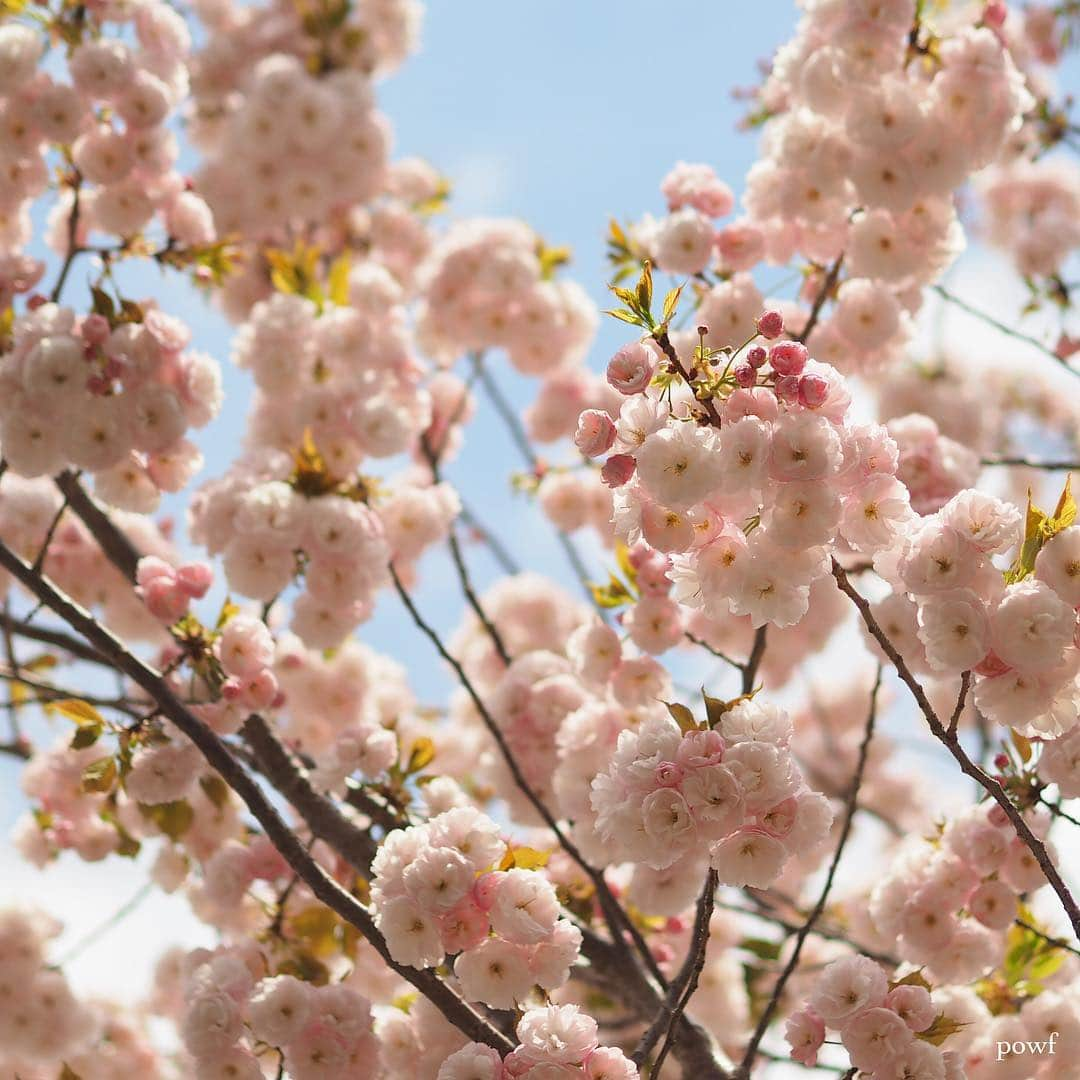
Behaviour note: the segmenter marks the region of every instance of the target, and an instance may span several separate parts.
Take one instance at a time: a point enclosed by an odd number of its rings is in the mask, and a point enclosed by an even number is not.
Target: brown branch
[[[55,478],[55,483],[76,515],[82,520],[106,555],[113,564],[131,583],[135,582],[137,565],[141,555],[126,535],[118,528],[101,508],[87,493],[79,481],[78,476],[66,469]]]
[[[354,869],[366,874],[379,846],[367,830],[349,821],[333,801],[319,793],[310,785],[307,772],[291,755],[260,714],[250,714],[244,724],[241,733],[253,752],[260,771],[272,785],[293,807],[317,837],[325,841],[345,858]]]
[[[671,982],[660,1009],[652,1023],[641,1038],[631,1056],[634,1063],[640,1068],[663,1034],[664,1043],[649,1076],[658,1077],[664,1060],[671,1045],[676,1026],[696,989],[705,961],[718,878],[717,871],[710,868],[700,895],[689,949],[677,977]]]
[[[742,685],[741,692],[746,695],[753,691],[757,672],[764,655],[766,643],[767,624],[763,624],[755,633],[752,649],[749,657],[745,664],[741,665],[742,675]]]
[[[1022,467],[1048,471],[1080,471],[1080,462],[1076,461],[1032,459],[1021,456],[989,456],[981,458],[980,464],[985,467]]]
[[[150,695],[167,718],[196,745],[206,760],[239,796],[280,853],[317,898],[366,937],[388,966],[428,998],[456,1028],[473,1040],[485,1043],[503,1054],[513,1047],[511,1042],[476,1011],[432,971],[415,969],[395,962],[369,910],[329,875],[309,854],[254,779],[244,770],[223,741],[184,706],[156,671],[127,650],[119,640],[82,607],[74,602],[0,542],[0,565],[113,662],[116,667]]]
[[[62,631],[36,626],[15,618],[5,611],[0,614],[0,632],[55,647],[69,653],[78,660],[111,667],[106,657],[92,647]]]
[[[972,679],[970,670],[962,672],[961,683],[955,706],[948,723],[947,731],[950,736],[955,737],[959,721],[965,706]]]
[[[793,950],[773,989],[772,993],[761,1015],[736,1075],[739,1080],[748,1080],[758,1048],[777,1009],[781,995],[798,964],[805,941],[825,909],[841,858],[851,834],[856,805],[864,774],[870,745],[874,735],[877,712],[877,699],[882,680],[883,667],[879,664],[871,693],[867,719],[856,767],[847,796],[843,825],[825,880],[817,900],[806,921],[796,934]]]
[[[1061,939],[1048,935],[1048,934],[1020,918],[1016,918],[1013,923],[1035,934],[1044,941],[1052,946],[1069,952],[1076,956],[1080,957],[1080,949],[1073,945]]]
[[[992,315],[976,307],[939,284],[934,284],[931,289],[942,299],[1012,339],[1019,341],[1041,352],[1071,374],[1080,377],[1080,372],[1072,367],[1050,347],[1031,336],[1003,322]]]
[[[706,414],[710,425],[719,428],[721,424],[721,418],[711,397],[700,395],[699,390],[692,381],[689,373],[680,360],[665,328],[652,336],[664,354],[672,368],[678,373],[691,391],[695,399],[703,408]]]
[[[507,742],[503,733],[459,661],[450,653],[433,627],[425,621],[400,579],[394,566],[390,564],[390,573],[399,596],[417,627],[429,639],[445,662],[453,669],[495,743],[516,785],[571,858],[589,877],[597,891],[597,896],[613,936],[619,941],[623,930],[629,933],[641,957],[654,977],[663,987],[667,984],[641,933],[615,899],[601,871],[592,866],[561,828],[554,816],[529,783]]]
[[[819,321],[824,305],[835,287],[844,259],[844,255],[842,251],[830,266],[819,290],[814,300],[806,323],[794,340],[804,344]]]
[[[851,584],[842,568],[834,559],[831,569],[841,590],[847,594],[858,610],[866,627],[895,667],[901,679],[909,689],[933,734],[948,750],[959,765],[963,773],[973,779],[998,803],[1013,825],[1019,837],[1032,853],[1063,906],[1075,935],[1080,938],[1080,909],[1049,855],[1045,845],[1032,831],[1001,785],[971,760],[961,745],[956,731],[947,730],[930,703],[924,690],[874,616],[869,604]]]

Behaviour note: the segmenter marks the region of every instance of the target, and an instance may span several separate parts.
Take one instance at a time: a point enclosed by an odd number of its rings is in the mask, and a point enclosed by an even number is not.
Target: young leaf
[[[426,737],[420,737],[415,740],[411,747],[405,775],[411,775],[420,771],[428,765],[435,758],[435,746],[432,740]]]
[[[950,1036],[960,1031],[968,1025],[968,1023],[954,1020],[941,1013],[935,1019],[930,1027],[919,1033],[915,1037],[938,1047]]]
[[[74,721],[78,726],[95,726],[100,729],[104,727],[104,720],[100,713],[89,703],[80,699],[64,699],[51,703],[53,708],[69,719]]]
[[[682,290],[683,286],[681,285],[668,291],[664,299],[662,315],[662,323],[668,324],[676,312],[678,303]]]
[[[670,714],[684,734],[692,730],[696,730],[698,726],[692,711],[686,706],[680,703],[664,702]]]
[[[653,291],[653,284],[650,260],[645,260],[642,265],[642,269],[636,289],[638,305],[643,315],[651,312]]]
[[[636,315],[630,311],[609,309],[602,312],[631,325],[643,326],[645,325],[640,316]]]
[[[81,781],[82,791],[89,793],[106,793],[112,790],[117,778],[117,769],[115,760],[111,755],[95,760],[85,767],[82,773]]]
[[[343,307],[348,305],[349,295],[349,277],[351,266],[351,258],[349,253],[345,252],[332,262],[327,278],[327,296],[336,306]]]

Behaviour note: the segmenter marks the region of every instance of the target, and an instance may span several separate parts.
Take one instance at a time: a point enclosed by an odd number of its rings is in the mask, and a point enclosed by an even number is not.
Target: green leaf
[[[920,968],[899,979],[889,982],[889,990],[902,986],[908,985],[920,987],[927,990],[928,992],[932,990],[931,984],[925,979],[922,973],[924,969]]]
[[[637,572],[629,557],[629,549],[627,545],[621,541],[616,542],[616,560],[623,573],[632,585],[636,586],[637,582]]]
[[[746,937],[739,942],[739,947],[751,952],[762,960],[773,961],[778,960],[781,950],[781,943],[762,938]]]
[[[92,310],[95,314],[99,314],[106,318],[112,324],[115,319],[115,306],[113,301],[109,294],[102,289],[96,286],[91,286],[91,292],[93,300]]]
[[[954,1020],[941,1013],[935,1019],[930,1027],[921,1032],[917,1033],[916,1037],[935,1046],[939,1046],[950,1036],[957,1033],[966,1027],[969,1023]]]
[[[138,803],[140,813],[155,824],[164,835],[175,841],[187,831],[194,818],[194,812],[190,804],[185,799],[172,802],[152,805]]]
[[[619,310],[605,310],[603,313],[611,316],[619,320],[632,325],[644,326],[645,324],[640,316],[629,311]]]
[[[653,292],[653,284],[650,260],[644,260],[640,277],[636,287],[638,305],[643,314],[651,312]]]
[[[85,767],[82,773],[81,781],[82,791],[89,793],[105,793],[113,790],[117,777],[117,765],[112,755],[95,760]]]
[[[80,726],[95,726],[99,728],[104,728],[104,720],[100,713],[90,704],[80,699],[63,699],[51,703],[51,707]]]
[[[217,773],[200,777],[199,786],[210,802],[219,810],[225,806],[229,797],[229,787]]]
[[[431,739],[425,736],[416,739],[411,746],[405,775],[411,775],[424,769],[435,757],[435,745]]]
[[[683,287],[681,285],[672,289],[666,294],[663,305],[662,318],[662,323],[668,324],[676,312],[678,303]]]
[[[546,866],[552,852],[525,846],[521,847],[509,846],[498,866],[499,871],[504,871],[514,868],[528,870],[538,870]]]
[[[691,709],[681,703],[665,702],[664,703],[669,713],[678,725],[680,729],[684,734],[693,730],[697,730],[698,726]]]
[[[1022,761],[1026,763],[1032,758],[1032,744],[1027,738],[1014,729],[1010,729],[1010,733],[1012,742],[1016,749]]]
[[[340,307],[347,306],[349,301],[349,276],[351,268],[351,258],[349,252],[345,252],[334,260],[328,273],[327,280],[327,297],[336,305]]]
[[[83,725],[78,727],[69,744],[71,749],[78,750],[86,748],[93,745],[98,739],[103,731],[99,725]]]
[[[601,585],[590,582],[589,587],[595,603],[601,608],[608,609],[620,607],[632,599],[632,595],[628,588],[612,573],[608,585]]]
[[[1074,524],[1077,518],[1077,504],[1071,492],[1071,472],[1067,477],[1062,493],[1055,508],[1054,515],[1050,523],[1053,530],[1053,536]]]

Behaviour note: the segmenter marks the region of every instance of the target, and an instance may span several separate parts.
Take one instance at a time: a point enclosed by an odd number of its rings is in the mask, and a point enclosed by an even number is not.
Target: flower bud
[[[772,346],[769,353],[769,360],[776,375],[791,376],[799,375],[802,371],[808,358],[807,348],[799,342],[791,341],[785,341]]]
[[[615,454],[608,458],[601,470],[601,480],[607,486],[613,488],[619,487],[628,482],[633,475],[636,468],[636,459],[630,454]]]
[[[597,409],[588,409],[580,414],[574,440],[576,447],[587,457],[594,458],[605,454],[613,445],[616,435],[615,425],[607,413]]]
[[[784,323],[782,314],[779,310],[770,309],[762,313],[756,320],[756,326],[759,334],[767,339],[772,340],[780,336],[784,329]]]

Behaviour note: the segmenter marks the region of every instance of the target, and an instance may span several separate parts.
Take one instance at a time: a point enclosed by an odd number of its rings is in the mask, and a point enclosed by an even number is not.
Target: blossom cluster
[[[919,976],[890,984],[881,966],[864,956],[849,956],[833,961],[819,975],[808,1005],[790,1016],[785,1031],[793,1059],[807,1066],[814,1066],[827,1029],[837,1030],[854,1068],[875,1080],[897,1080],[904,1077],[937,1077],[941,1080],[960,1080],[964,1075],[959,1056],[954,1050],[938,1050],[929,1032],[941,1015],[927,983]]]
[[[675,408],[667,401],[668,391],[653,378],[657,361],[653,345],[637,343],[622,348],[608,364],[608,380],[626,396],[616,422],[586,412],[579,425],[579,441],[594,457],[614,448],[602,472],[615,487],[614,518],[616,535],[631,545],[642,539],[659,552],[670,553],[674,599],[715,619],[727,613],[749,616],[755,627],[768,622],[784,628],[800,621],[808,609],[811,585],[829,571],[828,548],[840,537],[857,550],[872,554],[889,546],[913,517],[906,489],[896,478],[898,447],[882,426],[858,424],[847,416],[851,398],[842,377],[830,366],[813,361],[799,342],[786,340],[750,349],[734,371],[740,385],[730,387],[718,415],[719,427],[693,422],[695,407],[683,386]]]
[[[617,859],[641,863],[660,871],[705,851],[722,884],[766,888],[775,881],[791,853],[814,847],[826,838],[832,816],[827,800],[807,788],[789,749],[792,725],[782,710],[742,701],[724,712],[718,728],[682,730],[672,717],[649,718],[638,730],[621,733],[609,769],[593,781],[591,799],[597,815],[596,827]]]
[[[525,225],[515,221],[479,220],[455,225],[438,241],[421,271],[421,305],[417,329],[418,339],[430,356],[448,361],[463,353],[502,348],[516,369],[528,375],[546,375],[559,368],[580,363],[595,331],[596,310],[578,284],[554,280],[544,267],[544,250],[538,237]]]
[[[55,66],[41,70],[47,37],[34,27],[9,21],[0,28],[0,99],[3,105],[5,148],[10,165],[4,169],[0,245],[6,261],[30,240],[29,203],[48,187],[48,152],[61,147],[75,171],[80,189],[78,219],[73,221],[74,197],[70,194],[58,201],[49,220],[49,238],[57,251],[67,253],[70,229],[77,244],[86,244],[93,232],[128,238],[141,233],[159,213],[172,237],[187,245],[205,245],[216,237],[212,217],[203,199],[189,191],[176,166],[180,148],[168,123],[188,90],[187,60],[191,42],[187,24],[167,3],[150,0],[133,7],[100,7],[75,27],[78,33],[68,52],[65,73],[71,82],[60,80]],[[127,25],[133,33],[131,43],[119,37]]]
[[[1054,737],[1072,729],[1078,718],[1075,690],[1080,658],[1075,642],[1080,591],[1080,527],[1065,527],[1046,540],[1033,561],[1033,573],[1002,569],[992,559],[1023,544],[1017,507],[974,489],[965,489],[947,501],[939,510],[924,517],[875,562],[876,569],[893,585],[894,593],[875,604],[875,612],[894,628],[890,636],[916,670],[946,674],[974,671],[977,676],[974,689],[975,703],[989,718],[1031,735]]]
[[[202,462],[200,453],[185,436],[189,428],[205,426],[218,412],[222,397],[219,366],[206,354],[187,350],[191,332],[181,321],[152,306],[137,307],[129,319],[95,313],[79,318],[71,308],[44,302],[15,320],[10,348],[0,356],[0,433],[7,461],[14,471],[28,478],[55,473],[70,465],[94,473],[97,493],[115,507],[145,513],[156,509],[160,491],[179,491]]]
[[[618,1048],[599,1045],[597,1022],[573,1004],[527,1009],[517,1023],[516,1032],[520,1045],[503,1059],[493,1048],[471,1042],[447,1058],[440,1067],[436,1080],[502,1080],[509,1077],[560,1078],[584,1077],[588,1080],[636,1080],[639,1074],[635,1065]]]
[[[868,910],[877,933],[892,944],[900,958],[925,967],[935,983],[965,983],[974,981],[994,967],[1002,952],[1002,936],[1017,916],[1019,897],[1047,884],[1042,869],[999,807],[980,804],[950,819],[936,840],[913,839],[898,852],[892,866],[873,889]],[[1042,836],[1050,826],[1047,815],[1033,815],[1028,824]],[[1052,858],[1054,845],[1047,841]]]
[[[164,1062],[141,1027],[116,1006],[105,1002],[84,1002],[76,997],[63,971],[47,965],[47,943],[60,932],[61,926],[40,914],[7,909],[0,911],[0,1056],[0,1073],[31,1078],[55,1075],[65,1065],[77,1075],[91,1077],[129,1073],[155,1079],[164,1075]]]
[[[201,1077],[229,1077],[241,1080],[262,1080],[263,1070],[254,1049],[264,1044],[281,1050],[289,1075],[297,1080],[330,1080],[356,1069],[377,1075],[379,1047],[374,1035],[370,1002],[355,989],[342,985],[315,986],[289,975],[258,979],[248,958],[239,950],[200,951],[188,957],[187,1002],[180,1028],[185,1047],[192,1056],[196,1073]]]
[[[395,961],[420,968],[441,965],[447,953],[456,954],[453,970],[467,998],[499,1008],[509,1008],[526,1001],[535,986],[554,991],[565,983],[581,942],[580,930],[563,917],[553,884],[539,871],[514,868],[498,869],[508,849],[495,822],[471,807],[459,807],[437,815],[424,824],[390,832],[373,861],[372,900],[378,926]]]

